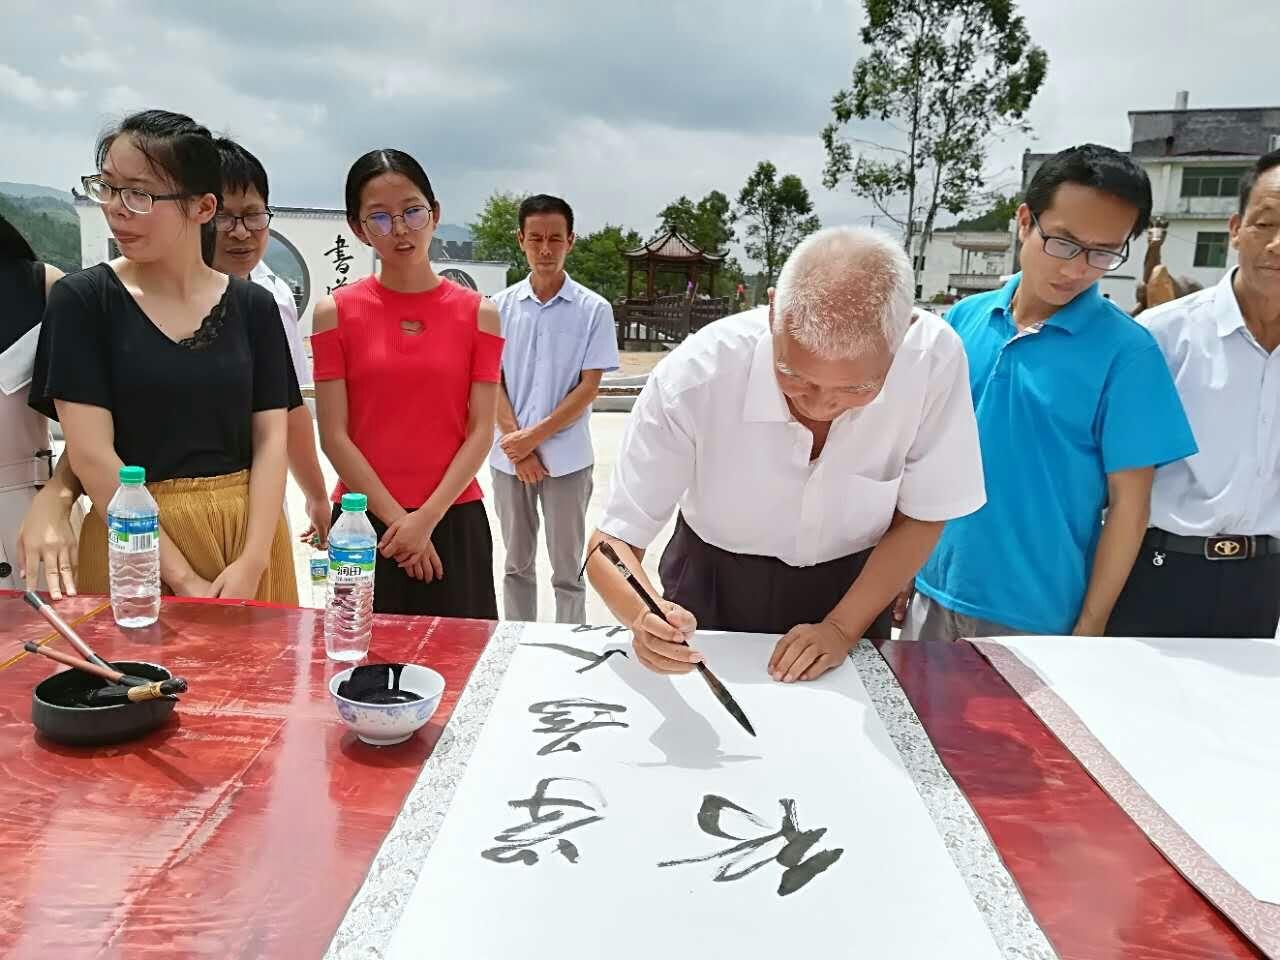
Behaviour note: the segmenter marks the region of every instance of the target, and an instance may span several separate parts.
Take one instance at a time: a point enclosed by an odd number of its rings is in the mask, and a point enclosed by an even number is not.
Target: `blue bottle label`
[[[158,516],[153,516],[128,518],[115,516],[108,516],[108,543],[110,549],[125,553],[137,553],[150,551],[159,544],[159,532]]]
[[[374,570],[375,554],[375,547],[343,548],[330,545],[329,551],[328,566],[330,576],[340,582],[349,582],[366,576],[372,578]]]

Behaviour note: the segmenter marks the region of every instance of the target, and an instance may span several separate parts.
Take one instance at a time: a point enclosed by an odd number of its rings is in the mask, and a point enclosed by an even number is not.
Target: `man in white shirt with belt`
[[[1199,447],[1198,454],[1157,469],[1152,492],[1150,529],[1107,629],[1114,636],[1267,637],[1277,634],[1280,604],[1280,150],[1261,157],[1242,180],[1239,208],[1229,221],[1230,239],[1240,262],[1216,286],[1141,313],[1137,319],[1151,331],[1163,351]]]
[[[677,506],[677,528],[659,564],[669,625],[648,611],[618,572],[593,551],[588,564],[592,583],[620,622],[631,625],[637,657],[656,672],[688,672],[701,654],[678,643],[701,628],[783,634],[767,667],[777,680],[813,679],[842,662],[861,637],[888,638],[891,601],[927,558],[947,520],[970,513],[985,503],[981,458],[963,345],[941,318],[913,308],[911,267],[897,240],[879,231],[842,226],[817,232],[796,248],[781,272],[772,305],[718,321],[695,334],[657,367],[638,400],[624,437],[602,523],[591,544],[607,539],[655,597],[639,561]]]

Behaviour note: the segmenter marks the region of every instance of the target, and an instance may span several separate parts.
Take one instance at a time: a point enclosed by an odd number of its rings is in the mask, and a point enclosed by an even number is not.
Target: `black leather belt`
[[[1263,556],[1280,554],[1280,539],[1263,535],[1227,535],[1207,537],[1179,536],[1157,528],[1150,528],[1144,538],[1144,545],[1157,550],[1199,556],[1212,561],[1241,561]]]

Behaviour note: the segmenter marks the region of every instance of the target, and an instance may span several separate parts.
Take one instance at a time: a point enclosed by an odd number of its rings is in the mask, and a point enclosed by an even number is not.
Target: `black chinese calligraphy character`
[[[783,813],[782,826],[775,832],[752,839],[735,836],[720,827],[721,816],[727,809],[742,814],[754,825],[767,829],[767,823],[745,809],[720,796],[708,794],[704,798],[697,817],[698,823],[703,832],[713,836],[741,842],[722,851],[701,857],[661,862],[657,866],[664,867],[705,862],[717,858],[728,858],[728,862],[721,866],[714,879],[717,883],[736,881],[774,861],[784,868],[777,891],[780,896],[786,896],[802,888],[815,877],[825,871],[841,857],[844,848],[822,850],[805,859],[806,854],[826,834],[826,828],[802,831],[797,823],[794,799],[779,800]],[[765,857],[740,867],[757,850],[778,840],[784,841],[777,855]]]
[[[529,706],[529,712],[539,715],[542,724],[532,732],[539,734],[560,734],[557,738],[538,750],[537,755],[542,756],[561,751],[579,752],[582,747],[573,738],[590,730],[608,727],[629,727],[627,723],[612,719],[614,714],[626,712],[626,706],[604,703],[588,698],[580,698],[536,703]],[[584,711],[589,717],[575,721],[575,711]]]
[[[328,257],[333,255],[335,266],[340,266],[354,259],[354,257],[346,253],[347,242],[345,237],[341,233],[335,236],[335,246],[325,251],[323,255]]]
[[[348,279],[347,275],[350,269],[350,263],[355,258],[346,252],[347,242],[343,235],[339,234],[335,238],[335,243],[333,247],[325,251],[323,255],[332,258],[337,277],[336,283],[326,288],[328,294],[334,290],[347,284]]]
[[[627,659],[628,655],[623,647],[609,647],[598,653],[563,644],[553,643],[526,643],[521,646],[548,648],[590,662],[574,672],[580,674],[590,671],[607,661],[609,657],[618,654]],[[607,636],[613,636],[612,631]],[[627,628],[613,628],[619,630]],[[607,629],[605,628],[590,628],[594,629]]]
[[[571,633],[584,633],[605,631],[606,638],[611,638],[620,633],[626,632],[629,628],[620,625],[608,626],[595,626],[583,624],[572,627]]]
[[[509,807],[526,812],[530,821],[504,830],[493,838],[499,845],[482,851],[481,856],[493,862],[532,865],[539,862],[539,852],[535,849],[539,844],[554,841],[555,851],[570,863],[578,863],[578,847],[562,835],[603,820],[597,812],[607,806],[603,796],[593,783],[575,778],[551,778],[540,779],[531,798],[509,802]],[[579,793],[591,793],[594,803],[569,796],[547,796],[552,783],[577,784]],[[588,815],[564,823],[565,809],[572,811],[585,811]]]

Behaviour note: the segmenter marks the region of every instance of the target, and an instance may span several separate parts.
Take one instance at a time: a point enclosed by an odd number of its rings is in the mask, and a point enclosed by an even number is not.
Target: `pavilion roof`
[[[718,264],[724,262],[725,256],[706,253],[673,228],[660,232],[641,247],[623,252],[626,258],[634,260],[657,260],[683,262],[696,261],[709,264]]]

